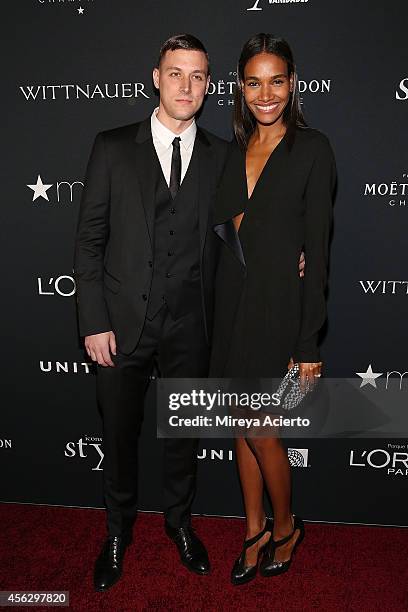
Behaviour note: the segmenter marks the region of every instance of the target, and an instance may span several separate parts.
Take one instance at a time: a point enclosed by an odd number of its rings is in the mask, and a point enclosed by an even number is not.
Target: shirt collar
[[[161,123],[157,117],[158,108],[155,108],[151,116],[151,126],[152,134],[160,141],[162,145],[169,149],[175,137],[180,137],[182,146],[187,150],[194,144],[197,128],[195,120],[180,134],[176,134],[174,133]]]

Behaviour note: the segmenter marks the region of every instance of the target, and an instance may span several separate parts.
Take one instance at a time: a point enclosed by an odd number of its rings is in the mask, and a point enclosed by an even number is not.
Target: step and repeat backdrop
[[[408,6],[404,0],[211,0],[201,1],[152,0],[27,0],[5,6],[2,17],[9,24],[3,37],[3,118],[1,134],[3,153],[2,202],[2,375],[3,398],[0,419],[1,501],[91,507],[103,507],[101,480],[103,457],[100,419],[95,398],[95,372],[78,337],[73,272],[74,238],[86,164],[96,132],[149,117],[158,100],[150,77],[162,42],[174,33],[189,32],[203,40],[211,56],[212,82],[199,123],[222,137],[230,138],[236,63],[242,44],[253,34],[264,30],[285,37],[292,45],[298,66],[302,104],[308,123],[328,134],[336,154],[339,175],[330,266],[329,319],[323,345],[324,372],[333,377],[360,377],[369,395],[388,389],[405,393],[408,387],[407,329],[408,301],[407,243],[408,199],[407,128],[408,110],[408,53],[406,41]],[[394,438],[349,438],[326,440],[291,440],[288,449],[294,480],[293,509],[307,520],[408,526],[404,497],[408,474],[408,440],[397,434]],[[203,440],[199,452],[199,486],[193,510],[198,513],[243,516],[243,511],[231,440]],[[155,409],[152,389],[146,407],[140,454],[140,508],[161,511],[161,441],[156,438]]]

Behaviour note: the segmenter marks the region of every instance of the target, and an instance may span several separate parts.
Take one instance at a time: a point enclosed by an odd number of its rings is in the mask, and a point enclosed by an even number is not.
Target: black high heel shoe
[[[245,584],[255,578],[258,567],[258,562],[253,566],[245,566],[245,560],[246,550],[261,539],[267,532],[271,532],[271,537],[272,539],[273,523],[273,519],[267,518],[266,519],[265,525],[262,531],[252,538],[244,541],[243,549],[239,558],[235,562],[231,572],[231,581],[233,585]],[[258,552],[258,556],[265,549],[266,543]]]
[[[263,557],[260,564],[260,572],[263,577],[269,577],[278,575],[288,571],[289,568],[296,550],[304,538],[305,533],[303,521],[300,517],[293,515],[294,521],[293,531],[287,536],[279,540],[274,540],[272,536],[265,547]],[[285,561],[276,561],[274,558],[276,549],[290,541],[290,540],[298,529],[300,531],[299,535],[293,548],[289,559]]]

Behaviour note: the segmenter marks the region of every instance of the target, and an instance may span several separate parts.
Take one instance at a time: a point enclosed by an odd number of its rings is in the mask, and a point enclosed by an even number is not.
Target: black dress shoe
[[[100,554],[96,560],[94,572],[94,586],[96,591],[106,591],[118,581],[122,574],[122,570],[123,558],[127,547],[131,542],[131,536],[109,536],[105,542]]]
[[[293,557],[298,547],[304,538],[305,533],[303,521],[300,517],[293,515],[293,529],[291,533],[285,537],[277,541],[271,537],[265,548],[265,551],[260,566],[260,572],[262,576],[267,577],[275,576],[283,573],[289,570]],[[289,559],[285,561],[279,561],[275,560],[275,553],[277,548],[289,542],[297,530],[299,530],[299,534],[291,552],[291,555]]]
[[[171,540],[175,543],[178,549],[182,563],[192,572],[202,575],[208,574],[210,570],[210,566],[207,552],[203,544],[197,536],[191,526],[174,528],[165,523],[165,529],[166,533]]]
[[[243,549],[240,555],[236,560],[231,571],[231,583],[235,586],[247,583],[255,578],[258,570],[258,559],[256,564],[252,566],[247,566],[245,563],[246,550],[257,542],[269,531],[272,535],[273,527],[273,519],[266,518],[265,525],[262,531],[252,538],[244,541]],[[265,548],[268,545],[266,544],[258,550],[258,558]]]

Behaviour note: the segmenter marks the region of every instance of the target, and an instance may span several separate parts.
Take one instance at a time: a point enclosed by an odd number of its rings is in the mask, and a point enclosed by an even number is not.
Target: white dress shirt
[[[156,108],[151,115],[151,129],[154,146],[168,187],[170,182],[171,164],[173,148],[172,144],[175,137],[179,137],[181,140],[180,144],[181,162],[181,183],[188,169],[192,154],[197,130],[195,120],[180,134],[175,134],[161,123],[157,117],[158,108]]]

